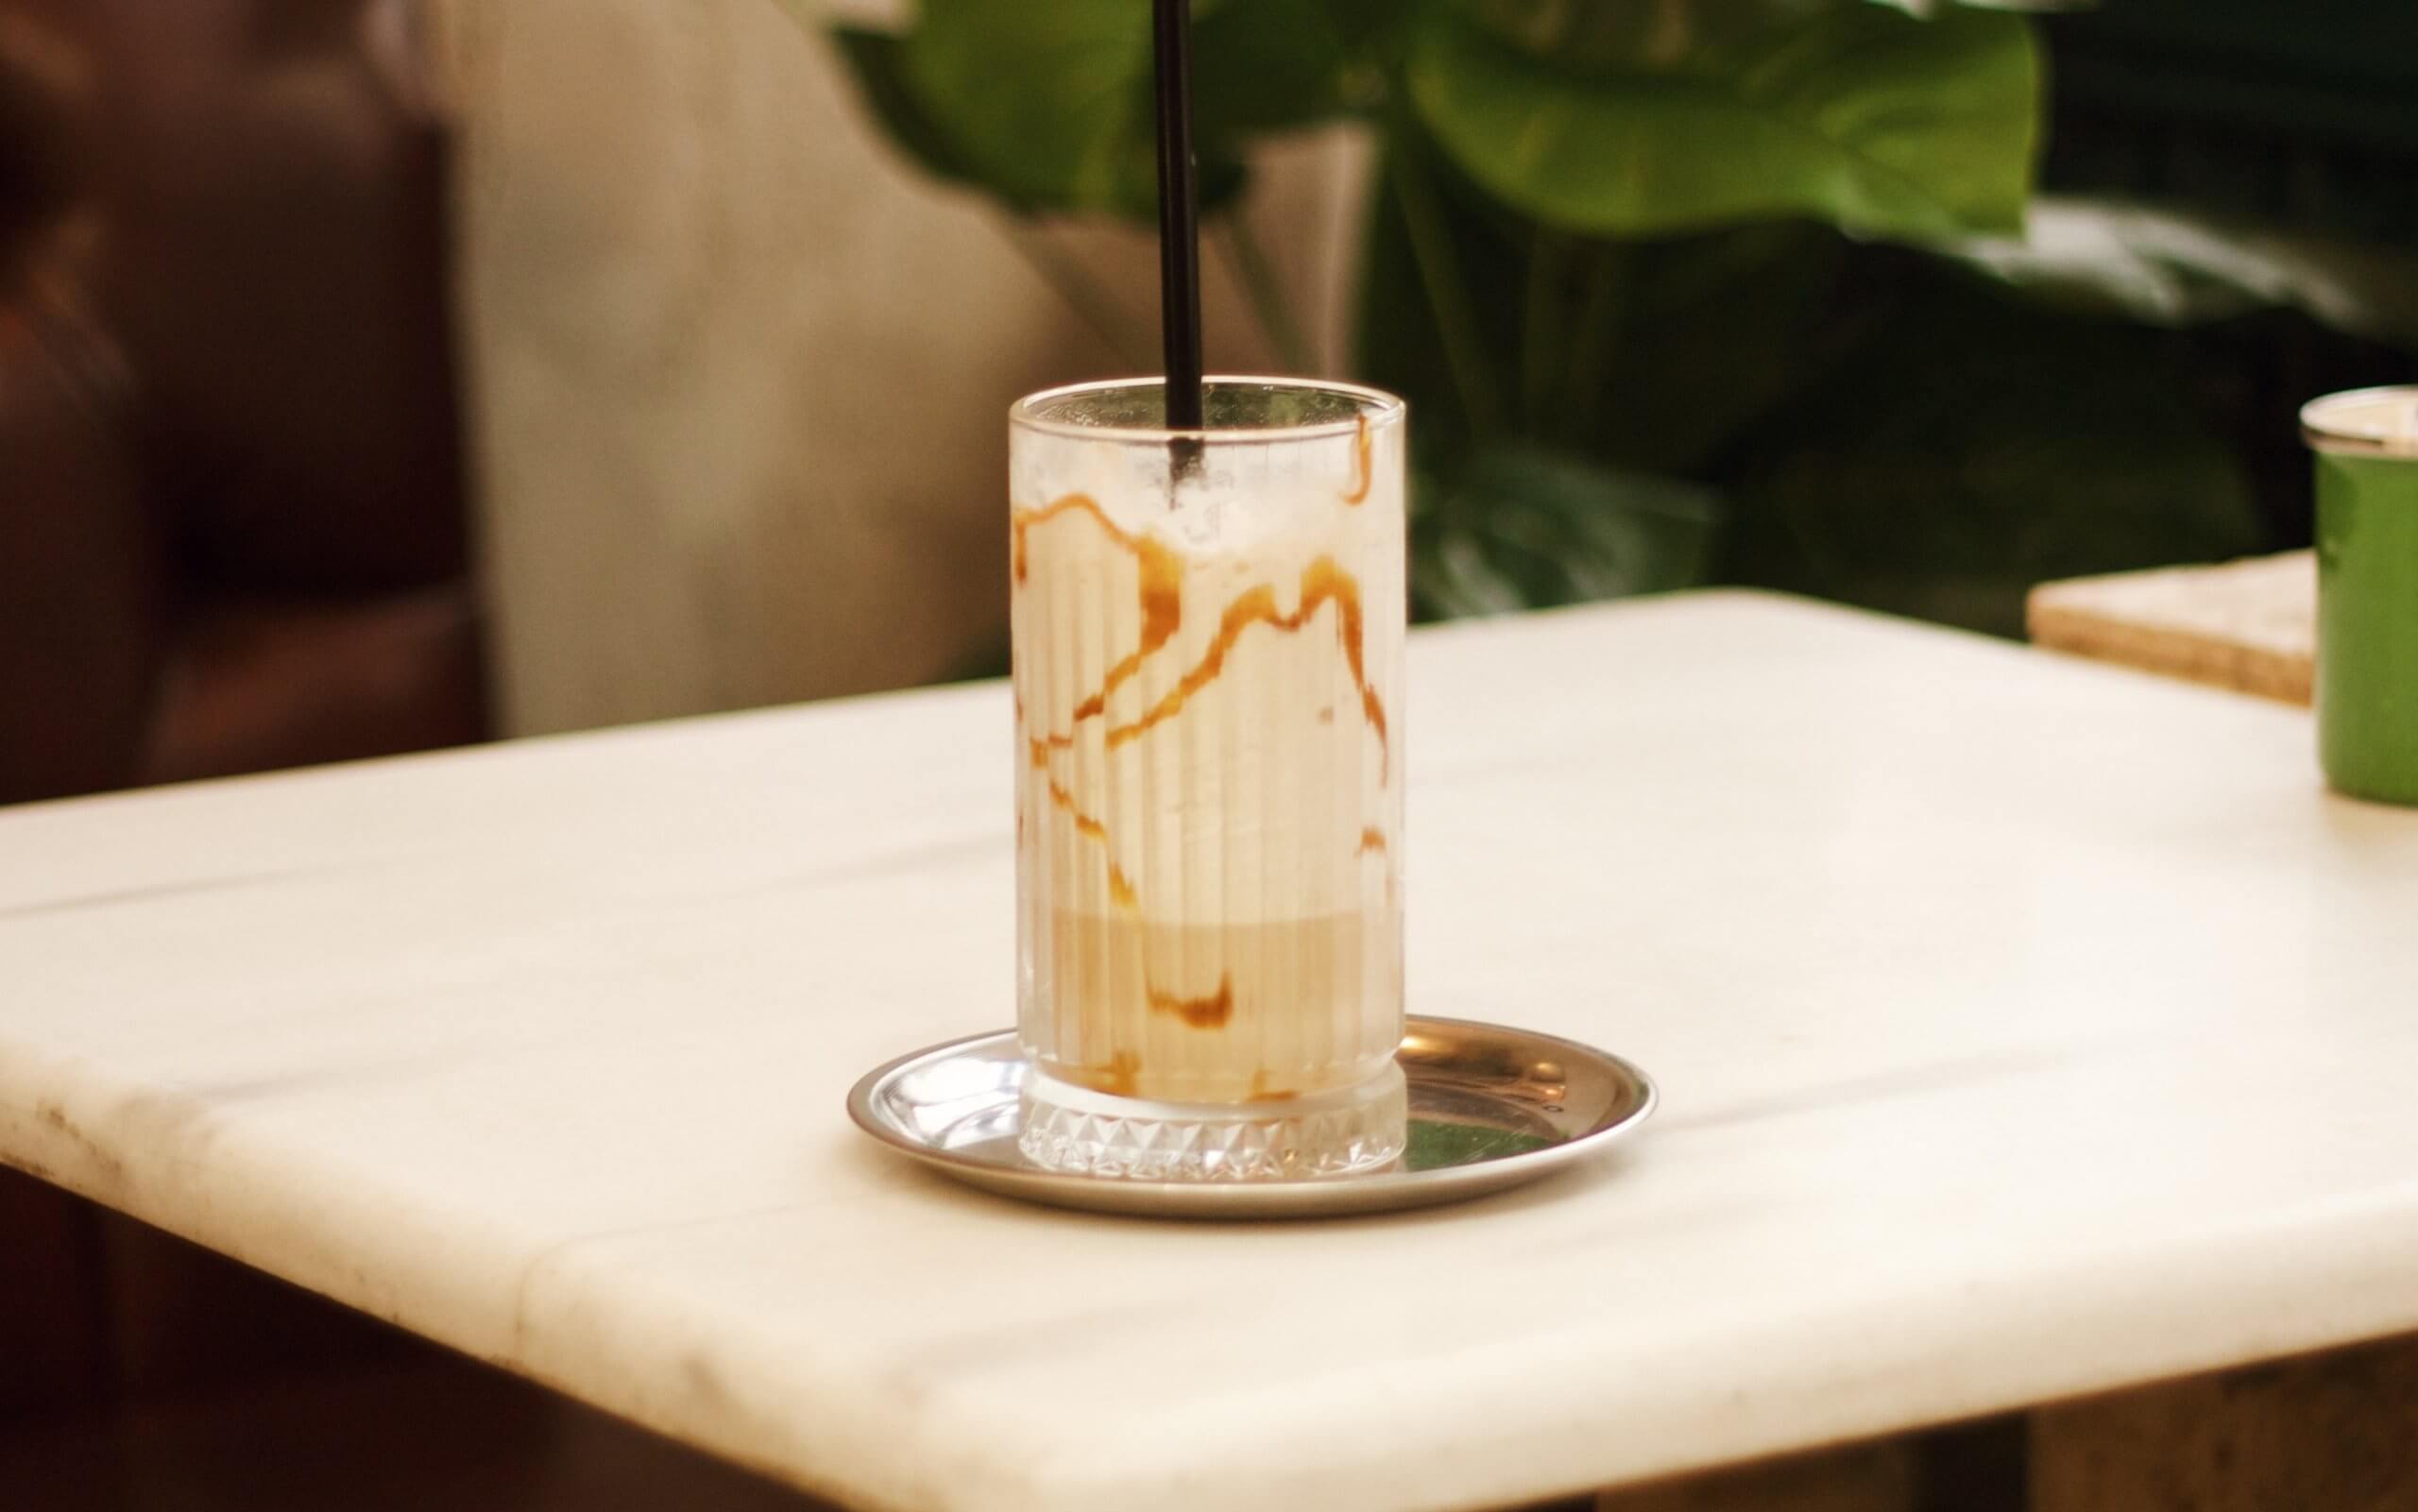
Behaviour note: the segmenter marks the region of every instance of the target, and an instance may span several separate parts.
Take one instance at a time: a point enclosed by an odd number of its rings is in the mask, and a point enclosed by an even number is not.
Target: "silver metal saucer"
[[[883,1065],[859,1080],[848,1098],[850,1116],[872,1137],[954,1178],[1003,1195],[1058,1206],[1149,1215],[1242,1218],[1305,1217],[1367,1213],[1451,1202],[1521,1184],[1598,1152],[1636,1129],[1657,1105],[1657,1091],[1643,1072],[1615,1056],[1558,1037],[1470,1021],[1412,1017],[1399,1056],[1409,1086],[1410,1128],[1405,1157],[1389,1167],[1359,1175],[1285,1181],[1153,1181],[1058,1172],[1033,1165],[1018,1148],[1025,1065],[1013,1031],[978,1036],[921,1050]]]

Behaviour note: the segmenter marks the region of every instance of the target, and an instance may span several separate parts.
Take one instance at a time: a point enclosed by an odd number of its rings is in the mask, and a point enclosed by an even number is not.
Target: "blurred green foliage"
[[[1469,615],[1721,581],[1779,586],[2003,633],[2018,629],[2022,589],[2042,578],[2240,553],[2282,543],[2224,404],[2210,404],[2205,327],[2268,310],[2399,345],[2418,338],[2418,270],[2402,246],[2356,233],[2123,181],[2132,161],[2077,136],[2088,198],[2039,199],[2035,181],[2052,119],[2048,39],[2074,26],[2085,78],[2130,47],[2192,49],[2199,15],[2235,53],[2216,76],[2237,78],[2261,24],[2246,5],[2117,21],[2028,16],[2022,7],[1879,0],[1195,0],[1197,126],[1207,213],[1235,206],[1254,138],[1348,116],[1369,122],[1381,144],[1358,316],[1361,375],[1414,401],[1414,598],[1423,615]],[[1011,213],[1153,216],[1149,9],[1137,0],[927,0],[906,32],[837,32],[870,110],[927,170],[987,193]],[[2370,135],[2412,115],[2408,83],[2377,92]],[[2152,74],[2157,110],[2200,108],[2169,76]]]

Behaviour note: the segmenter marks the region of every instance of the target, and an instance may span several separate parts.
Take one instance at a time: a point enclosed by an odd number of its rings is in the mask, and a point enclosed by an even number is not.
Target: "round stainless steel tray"
[[[1520,1184],[1594,1154],[1638,1128],[1657,1103],[1655,1085],[1643,1072],[1621,1058],[1558,1037],[1470,1021],[1412,1017],[1399,1057],[1409,1085],[1410,1124],[1405,1155],[1391,1166],[1354,1176],[1268,1181],[1154,1181],[1053,1171],[1032,1164],[1018,1148],[1024,1062],[1013,1032],[986,1034],[924,1049],[875,1069],[858,1082],[847,1099],[851,1116],[872,1137],[956,1179],[1013,1198],[1066,1207],[1150,1215],[1242,1218],[1302,1217],[1367,1213],[1456,1201]]]

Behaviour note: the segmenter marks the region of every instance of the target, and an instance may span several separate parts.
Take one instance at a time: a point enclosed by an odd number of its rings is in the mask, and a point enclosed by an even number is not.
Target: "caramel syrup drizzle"
[[[1390,739],[1386,708],[1365,671],[1365,616],[1359,582],[1323,554],[1303,570],[1297,605],[1290,615],[1279,611],[1270,586],[1250,588],[1227,605],[1212,643],[1178,685],[1136,720],[1110,727],[1105,741],[1114,750],[1180,714],[1194,696],[1217,680],[1240,636],[1253,624],[1265,624],[1282,634],[1297,634],[1329,603],[1336,604],[1340,643],[1367,722],[1378,739],[1382,773],[1390,774]],[[1137,564],[1141,635],[1135,650],[1110,668],[1098,688],[1079,701],[1072,714],[1073,726],[1104,714],[1109,697],[1175,636],[1182,624],[1181,561],[1165,543],[1122,530],[1089,495],[1072,492],[1036,510],[1012,512],[1012,571],[1018,585],[1028,580],[1030,530],[1064,515],[1082,514]],[[1139,894],[1116,860],[1104,822],[1085,812],[1049,769],[1051,751],[1072,747],[1075,730],[1027,737],[1030,763],[1043,773],[1052,805],[1067,814],[1077,832],[1108,848],[1108,883],[1113,905],[1138,913]],[[1171,994],[1147,982],[1150,1010],[1170,1014],[1193,1028],[1217,1028],[1230,1021],[1235,1008],[1231,973],[1222,976],[1217,992],[1194,998]],[[1367,499],[1372,480],[1371,430],[1363,415],[1355,434],[1355,484],[1341,500],[1355,507]],[[1113,1079],[1130,1092],[1139,1058],[1127,1049],[1113,1056]],[[1364,829],[1356,855],[1385,851],[1384,834],[1374,826]],[[1019,691],[1014,704],[1020,725],[1025,714]]]
[[[1298,1091],[1278,1087],[1270,1081],[1265,1067],[1255,1070],[1245,1100],[1253,1103],[1284,1101],[1293,1099],[1301,1095]]]
[[[1389,739],[1386,707],[1366,674],[1363,607],[1358,581],[1323,554],[1303,569],[1297,609],[1289,615],[1278,610],[1272,588],[1265,584],[1243,592],[1225,608],[1218,634],[1196,665],[1159,702],[1136,720],[1109,728],[1106,743],[1112,751],[1181,713],[1188,701],[1221,674],[1226,658],[1246,629],[1263,623],[1283,634],[1298,634],[1325,603],[1334,603],[1338,616],[1338,635],[1366,720],[1378,740],[1385,770],[1389,770]]]
[[[1232,1016],[1234,1002],[1231,974],[1223,974],[1217,992],[1205,996],[1189,998],[1165,992],[1153,986],[1148,988],[1149,1002],[1152,1011],[1175,1015],[1187,1025],[1197,1028],[1221,1028]]]
[[[1045,778],[1052,804],[1069,815],[1077,832],[1108,846],[1109,837],[1104,822],[1082,811],[1070,792],[1050,773]],[[1112,847],[1108,861],[1108,879],[1112,902],[1120,908],[1138,909],[1138,894],[1115,858]],[[1046,747],[1033,741],[1034,766],[1046,770]]]
[[[1366,413],[1355,416],[1354,457],[1355,467],[1355,481],[1354,486],[1340,496],[1343,503],[1349,506],[1356,506],[1364,502],[1369,496],[1373,479],[1372,433]]]
[[[1138,572],[1141,634],[1135,650],[1110,669],[1099,688],[1079,703],[1072,715],[1074,724],[1101,715],[1115,690],[1138,672],[1143,662],[1170,640],[1182,625],[1181,568],[1177,554],[1163,543],[1118,528],[1091,496],[1073,492],[1038,510],[1012,513],[1012,560],[1014,582],[1025,582],[1029,572],[1028,535],[1030,529],[1065,514],[1079,513],[1089,517],[1112,542],[1134,557]],[[1070,748],[1075,738],[1072,729],[1063,734],[1046,734],[1041,738],[1050,748]]]
[[[1140,1062],[1138,1054],[1131,1049],[1117,1049],[1105,1068],[1091,1066],[1064,1068],[1060,1074],[1092,1090],[1126,1096],[1137,1095]]]

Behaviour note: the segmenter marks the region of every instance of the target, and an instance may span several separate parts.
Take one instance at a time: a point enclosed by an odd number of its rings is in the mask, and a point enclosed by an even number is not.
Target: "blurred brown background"
[[[0,707],[10,715],[0,755],[0,801],[464,741],[485,729],[446,307],[446,149],[409,42],[412,8],[396,3],[149,5],[137,0],[9,0],[0,10],[0,455],[9,459],[7,509],[0,511]]]
[[[486,731],[447,310],[447,146],[412,44],[413,10],[396,4],[9,0],[0,7],[0,802],[463,742]],[[333,1362],[397,1354],[382,1332],[10,1172],[0,1171],[0,1487],[9,1506],[101,1504],[123,1455],[71,1457],[38,1474],[27,1443],[96,1444],[106,1426],[158,1405]]]

